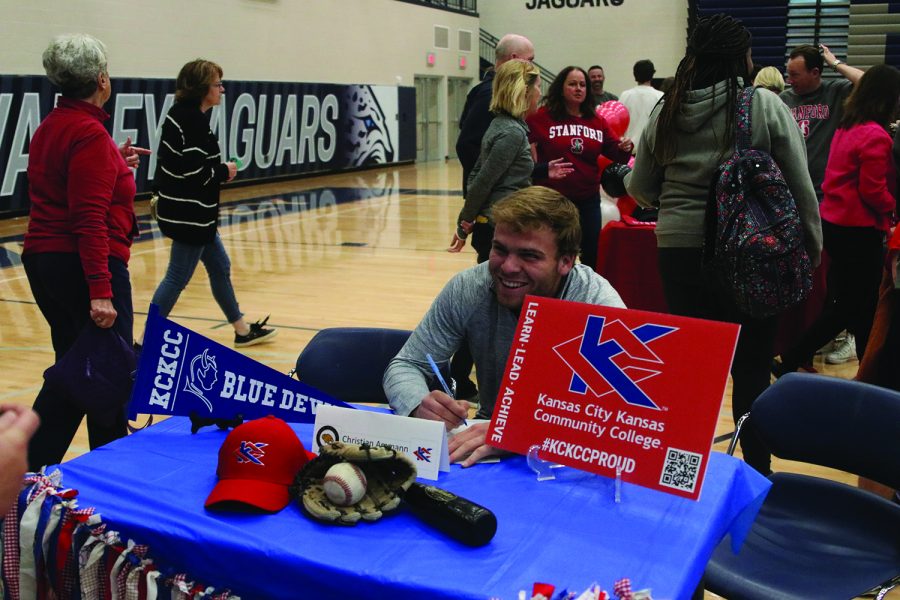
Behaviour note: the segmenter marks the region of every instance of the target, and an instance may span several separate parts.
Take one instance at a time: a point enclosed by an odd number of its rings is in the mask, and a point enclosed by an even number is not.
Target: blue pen
[[[426,353],[426,358],[432,370],[436,376],[446,394],[452,398],[455,398],[455,394],[451,390],[441,373],[436,363],[430,353]],[[467,422],[465,418],[463,418],[463,424],[467,426]]]

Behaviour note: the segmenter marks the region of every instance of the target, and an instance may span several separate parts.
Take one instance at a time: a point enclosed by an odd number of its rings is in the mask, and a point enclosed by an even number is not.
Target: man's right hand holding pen
[[[425,355],[431,369],[444,391],[432,391],[424,397],[422,402],[411,414],[415,417],[443,421],[448,431],[456,428],[461,425],[467,425],[468,402],[463,400],[454,400],[455,384],[450,387],[430,353]],[[453,436],[448,445],[450,463],[461,462],[463,467],[468,467],[483,458],[504,453],[486,443],[488,423],[479,423],[465,429]]]
[[[454,399],[443,391],[433,390],[426,395],[419,406],[410,414],[414,417],[439,421],[443,421],[447,430],[451,430],[463,424],[468,414],[469,406],[467,401]]]
[[[448,448],[450,454],[449,458],[451,463],[460,462],[464,468],[471,466],[481,459],[496,455],[508,453],[486,444],[486,438],[488,423],[476,423],[453,436],[449,441]],[[412,417],[443,421],[448,431],[454,429],[465,422],[465,418],[468,412],[468,403],[464,400],[455,400],[443,391],[435,390],[428,393],[423,399],[421,404],[411,413]]]

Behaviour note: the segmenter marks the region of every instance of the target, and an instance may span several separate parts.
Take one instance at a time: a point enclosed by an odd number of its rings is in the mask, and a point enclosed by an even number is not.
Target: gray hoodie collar
[[[695,132],[703,128],[716,113],[726,106],[727,100],[727,88],[723,80],[710,87],[689,91],[678,115],[677,124],[680,130],[691,133]],[[739,86],[743,87],[743,80],[738,78]]]

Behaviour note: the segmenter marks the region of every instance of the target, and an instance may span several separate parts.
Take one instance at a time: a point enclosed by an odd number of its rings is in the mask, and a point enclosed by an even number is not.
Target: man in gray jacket
[[[442,421],[449,430],[461,425],[467,414],[468,402],[454,399],[442,391],[429,391],[430,368],[425,355],[430,353],[437,363],[446,362],[466,340],[475,362],[481,402],[478,418],[489,418],[492,414],[524,298],[527,294],[624,308],[622,300],[610,284],[591,269],[575,262],[580,245],[581,234],[577,208],[557,191],[535,185],[515,192],[494,205],[495,234],[489,260],[455,275],[438,296],[407,342],[386,370],[383,383],[392,408],[397,414]],[[463,460],[464,467],[500,451],[486,444],[487,423],[471,426],[450,441],[450,461]]]

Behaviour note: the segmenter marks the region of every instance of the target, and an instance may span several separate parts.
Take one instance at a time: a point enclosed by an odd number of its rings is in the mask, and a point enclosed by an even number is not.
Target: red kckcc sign
[[[487,437],[489,444],[525,455],[533,444],[541,447],[540,458],[614,478],[618,472],[624,481],[694,499],[699,497],[739,330],[735,324],[529,296],[524,303]]]

